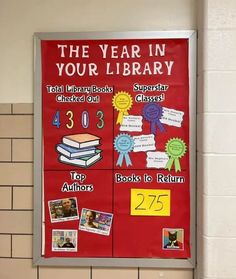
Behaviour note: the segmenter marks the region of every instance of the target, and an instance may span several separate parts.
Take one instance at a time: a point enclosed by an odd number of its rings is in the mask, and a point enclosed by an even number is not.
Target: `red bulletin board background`
[[[43,154],[43,165],[45,220],[45,257],[73,257],[164,258],[190,258],[190,201],[189,168],[189,81],[188,58],[188,39],[120,39],[114,40],[42,40],[41,45],[42,77]],[[125,159],[120,167],[116,165],[119,155],[114,146],[114,140],[120,133],[119,126],[116,122],[119,112],[112,106],[112,99],[120,91],[127,92],[133,99],[132,107],[128,110],[129,115],[136,115],[143,116],[143,109],[147,102],[135,102],[136,94],[143,94],[147,96],[157,96],[163,93],[165,97],[162,102],[154,102],[164,107],[184,112],[183,122],[180,128],[163,124],[165,131],[161,132],[158,128],[155,136],[156,150],[164,152],[166,143],[173,138],[179,138],[183,140],[187,148],[186,154],[180,159],[181,171],[177,173],[173,166],[170,171],[165,169],[147,168],[146,152],[130,152],[129,155],[132,165],[126,166]],[[49,212],[48,201],[66,198],[77,197],[79,214],[83,207],[113,214],[113,220],[110,235],[103,235],[79,230],[79,220],[64,221],[56,223],[51,223]],[[64,135],[89,133],[100,137],[102,159],[87,169],[59,162],[56,147],[62,140]],[[142,189],[169,189],[171,194],[170,203],[170,216],[131,216],[130,211],[130,191],[135,188]],[[78,230],[77,248],[76,252],[52,251],[52,229],[69,230]],[[60,92],[48,93],[47,85],[58,86],[74,85],[79,87],[96,85],[98,87],[112,87],[113,93],[74,93]],[[72,184],[70,170],[86,175],[86,184],[92,184],[95,189],[91,192],[62,192],[61,188],[64,182]],[[88,71],[83,75],[74,74],[68,75],[64,72],[60,76],[56,63],[78,63],[87,65],[92,62],[97,65],[97,75],[89,76]],[[163,249],[163,228],[176,229],[182,229],[184,233],[183,244],[183,249]],[[142,178],[144,174],[152,175],[153,180],[149,183],[144,183],[143,179],[139,182],[117,183],[114,178],[117,173],[126,176],[138,175]],[[99,99],[98,103],[80,102],[56,102],[59,95],[67,97],[73,96],[85,98],[89,95]],[[168,85],[168,91],[160,92],[152,90],[146,92],[134,91],[134,84],[147,85],[154,85],[159,84]],[[184,183],[159,183],[156,179],[157,174],[180,176],[184,177]],[[131,74],[126,76],[122,74],[122,65],[127,62],[130,66],[135,62],[140,64],[140,74]],[[150,122],[143,119],[142,132],[122,132],[133,136],[152,134]],[[163,67],[157,74],[147,71],[143,74],[145,62],[152,66],[155,61],[162,63]],[[69,46],[77,47],[81,50],[84,45],[88,46],[88,57],[83,57],[79,50],[77,58],[73,52],[70,58]],[[149,45],[156,46],[158,43],[161,47],[165,43],[165,54],[150,55]],[[87,111],[89,115],[89,126],[84,129],[81,123],[81,116],[83,111]],[[98,111],[103,111],[104,128],[100,129],[96,126],[99,122]],[[133,44],[140,48],[138,57],[131,57],[131,50]],[[165,61],[175,61],[169,75],[165,66]],[[111,58],[110,46],[116,46],[118,57]],[[60,127],[52,124],[57,111],[60,117]],[[99,45],[108,45],[107,54],[104,58]],[[113,74],[106,74],[106,64],[111,62]],[[58,45],[65,45],[63,56]],[[72,112],[73,125],[67,113]],[[118,63],[120,72],[116,72]],[[124,54],[124,46],[128,53]]]

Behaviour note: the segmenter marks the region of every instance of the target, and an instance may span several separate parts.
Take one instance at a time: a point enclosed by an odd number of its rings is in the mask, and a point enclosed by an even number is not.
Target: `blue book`
[[[92,155],[96,153],[96,149],[94,146],[82,148],[77,148],[66,145],[61,143],[56,146],[56,150],[61,154],[67,157],[68,158],[77,158],[84,157]]]

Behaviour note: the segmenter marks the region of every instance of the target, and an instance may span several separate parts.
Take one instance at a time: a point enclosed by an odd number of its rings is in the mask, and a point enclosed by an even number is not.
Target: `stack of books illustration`
[[[66,164],[75,165],[81,167],[87,168],[94,164],[102,158],[101,154],[101,150],[96,147],[100,144],[100,138],[94,135],[86,133],[82,133],[78,134],[66,135],[62,137],[62,143],[56,145],[56,150],[60,153],[59,161]]]

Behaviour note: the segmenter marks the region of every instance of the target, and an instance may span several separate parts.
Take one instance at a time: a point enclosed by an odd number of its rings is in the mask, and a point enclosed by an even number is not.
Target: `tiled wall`
[[[33,233],[32,229],[33,203],[32,197],[33,187],[33,108],[32,104],[0,104],[0,279],[49,279],[53,278],[62,279],[69,278],[92,279],[121,279],[156,279],[160,278],[165,279],[192,279],[192,270],[167,270],[132,268],[95,268],[87,267],[83,268],[69,267],[33,267],[32,262],[32,243]]]
[[[236,189],[235,185],[236,177],[235,165],[236,161],[236,134],[235,130],[236,116],[236,54],[235,50],[236,42],[236,0],[230,0],[223,1],[219,0],[201,0],[201,9],[199,9],[199,53],[200,61],[198,69],[199,84],[198,101],[199,99],[198,114],[198,178],[199,237],[198,242],[201,246],[198,253],[199,273],[199,279],[215,279],[236,278],[236,266],[235,262],[236,242],[236,224],[235,220],[236,204]]]

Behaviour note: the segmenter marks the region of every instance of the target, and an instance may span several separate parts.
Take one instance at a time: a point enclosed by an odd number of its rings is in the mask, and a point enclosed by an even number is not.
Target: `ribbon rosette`
[[[162,107],[158,104],[154,103],[148,103],[150,104],[146,104],[143,109],[143,115],[145,119],[151,123],[151,132],[152,134],[156,134],[157,130],[156,126],[157,127],[159,128],[161,132],[164,132],[165,130],[161,122],[160,121],[161,116],[162,118],[163,111]]]
[[[113,106],[119,113],[117,119],[116,124],[121,124],[123,120],[123,116],[126,115],[128,115],[128,110],[132,107],[133,101],[131,95],[130,96],[127,92],[121,91],[120,91],[113,97],[113,101],[112,102]]]
[[[186,145],[182,139],[178,138],[172,138],[166,143],[166,147],[165,150],[170,157],[165,167],[165,169],[167,169],[170,171],[173,164],[174,163],[175,168],[175,172],[181,171],[181,168],[179,159],[185,155],[187,149]]]
[[[131,161],[128,153],[132,151],[134,147],[134,141],[132,137],[130,135],[126,134],[120,134],[115,138],[114,143],[114,145],[115,149],[119,152],[119,156],[116,165],[121,166],[122,166],[124,158],[125,158],[126,166],[132,165],[132,163]]]

